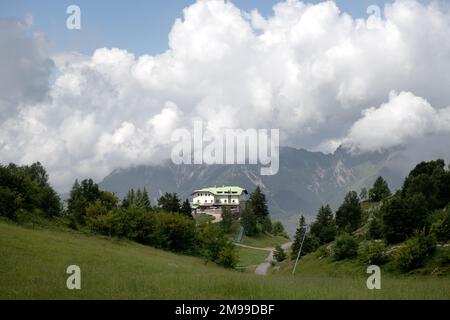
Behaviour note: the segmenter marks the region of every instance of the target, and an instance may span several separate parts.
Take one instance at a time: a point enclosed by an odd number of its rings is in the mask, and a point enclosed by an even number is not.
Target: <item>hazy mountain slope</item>
[[[164,164],[153,166],[139,166],[126,169],[115,170],[100,183],[101,188],[114,192],[121,198],[131,188],[146,187],[154,204],[158,196],[167,191],[176,192],[184,199],[189,197],[192,190],[208,186],[219,185],[238,185],[253,191],[256,185],[262,185],[267,195],[272,215],[277,218],[286,221],[294,214],[301,212],[308,216],[314,215],[318,207],[322,204],[328,203],[335,208],[341,203],[346,192],[353,189],[359,191],[362,187],[371,185],[376,177],[381,174],[387,179],[393,189],[397,188],[401,184],[403,176],[391,168],[392,153],[374,153],[362,155],[352,155],[340,147],[334,154],[326,154],[285,147],[280,150],[280,169],[278,174],[273,176],[259,176],[259,166],[253,165],[175,165],[168,161]]]

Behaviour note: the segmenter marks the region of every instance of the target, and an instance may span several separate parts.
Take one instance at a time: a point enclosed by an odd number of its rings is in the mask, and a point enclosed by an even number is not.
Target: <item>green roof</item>
[[[247,194],[247,190],[237,186],[223,186],[221,187],[210,187],[196,190],[192,193],[204,192],[208,192],[211,193],[215,195],[240,195],[243,193]]]

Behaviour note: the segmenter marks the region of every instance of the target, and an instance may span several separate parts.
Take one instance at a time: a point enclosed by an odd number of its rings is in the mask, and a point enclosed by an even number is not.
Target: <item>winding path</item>
[[[271,264],[274,260],[273,253],[274,255],[275,248],[264,248],[263,250],[265,250],[269,249],[270,252],[268,256],[264,262],[263,262],[256,268],[255,273],[258,275],[266,275],[269,268]],[[292,244],[292,242],[288,242],[281,245],[282,249],[285,250],[289,249]],[[263,248],[258,248],[261,249]]]

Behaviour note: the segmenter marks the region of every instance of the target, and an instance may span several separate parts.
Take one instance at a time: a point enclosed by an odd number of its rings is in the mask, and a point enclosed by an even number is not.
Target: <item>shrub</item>
[[[283,235],[285,231],[283,224],[279,221],[274,221],[272,225],[272,233],[275,235]]]
[[[336,260],[340,260],[357,256],[358,243],[357,242],[352,236],[346,233],[344,233],[344,234],[338,237],[333,247],[333,256]]]
[[[319,248],[317,251],[319,259],[320,258],[324,258],[329,256],[330,254],[330,250],[326,247],[328,246],[324,245],[320,247]]]
[[[284,261],[287,257],[287,255],[283,248],[279,245],[278,245],[275,247],[274,256],[277,262],[279,262]]]
[[[155,226],[154,216],[141,208],[118,208],[108,211],[104,205],[97,201],[93,204],[89,205],[86,211],[86,221],[88,228],[95,232],[106,235],[125,238],[145,244],[152,244],[153,240],[154,224]]]
[[[3,216],[11,219],[15,219],[17,216],[18,211],[21,207],[22,199],[19,194],[13,191],[8,188],[0,187],[0,216]]]
[[[222,220],[220,223],[220,225],[223,231],[228,234],[229,233],[231,232],[233,224],[233,216],[230,210],[230,209],[223,207],[222,210]]]
[[[409,239],[410,240],[405,241],[404,246],[397,251],[395,255],[395,260],[399,268],[403,271],[409,271],[422,265],[426,257],[434,253],[436,247],[436,243],[434,237],[424,235],[423,233],[419,233]]]
[[[195,231],[195,221],[177,213],[155,213],[155,231],[152,236],[156,246],[173,251],[180,252],[193,252],[195,247],[195,242],[196,238]]]
[[[262,218],[261,227],[262,232],[266,232],[271,233],[272,231],[272,223],[269,216],[264,216],[266,217]]]
[[[441,211],[438,216],[438,217],[435,222],[432,223],[430,232],[435,236],[438,241],[443,242],[450,240],[450,209],[445,210],[447,211]]]
[[[440,254],[439,253],[438,260],[438,265],[443,267],[448,266],[450,265],[450,251],[445,251]]]
[[[224,267],[229,268],[233,268],[237,265],[238,259],[234,245],[230,243],[227,243],[220,251],[218,256],[217,263],[218,264]]]
[[[380,265],[385,263],[387,261],[386,252],[386,244],[383,242],[369,242],[363,249],[362,256],[362,260],[367,263],[370,264]]]
[[[382,239],[383,237],[383,225],[380,219],[379,218],[375,218],[370,222],[369,227],[368,235],[370,239]]]
[[[200,254],[208,260],[212,261],[216,261],[219,257],[220,253],[228,243],[228,240],[225,235],[222,229],[216,224],[204,224],[199,227],[197,234],[197,238],[199,245]]]

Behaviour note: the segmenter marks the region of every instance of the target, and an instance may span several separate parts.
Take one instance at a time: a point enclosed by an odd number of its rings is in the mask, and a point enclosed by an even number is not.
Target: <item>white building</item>
[[[233,214],[238,215],[240,214],[242,206],[246,200],[247,190],[236,186],[226,186],[218,187],[212,187],[195,190],[192,194],[193,199],[192,202],[193,214],[217,214],[221,213],[223,207],[229,208]]]

